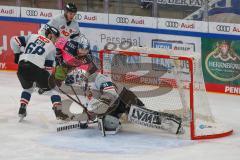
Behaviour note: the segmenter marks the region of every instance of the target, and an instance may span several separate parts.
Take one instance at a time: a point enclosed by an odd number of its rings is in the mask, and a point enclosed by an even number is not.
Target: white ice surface
[[[17,114],[19,106],[19,100],[21,92],[21,87],[16,75],[14,72],[0,72],[0,160],[77,160],[83,160],[87,159],[96,160],[120,159],[153,160],[186,160],[190,159],[199,160],[240,160],[240,96],[234,96],[209,93],[209,99],[213,113],[219,120],[223,121],[234,128],[234,134],[229,137],[219,139],[200,141],[194,141],[186,140],[164,136],[153,130],[142,129],[130,126],[123,126],[123,130],[117,135],[112,136],[102,137],[96,126],[90,126],[90,128],[85,130],[76,129],[71,131],[56,133],[55,128],[56,124],[51,106],[50,99],[48,96],[39,96],[34,92],[28,110],[28,115],[26,119],[23,123],[19,123]]]

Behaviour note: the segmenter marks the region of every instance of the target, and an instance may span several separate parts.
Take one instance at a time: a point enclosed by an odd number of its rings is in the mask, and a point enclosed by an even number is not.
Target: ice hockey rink
[[[160,134],[154,130],[133,127],[130,125],[123,125],[123,129],[119,134],[103,137],[95,125],[91,126],[87,129],[75,129],[68,131],[56,132],[56,123],[54,114],[51,108],[50,100],[48,96],[40,96],[36,93],[33,94],[28,110],[28,115],[26,119],[22,124],[18,122],[19,119],[17,114],[19,106],[19,100],[21,91],[21,87],[15,72],[0,72],[0,152],[0,160],[26,160],[30,159],[39,160],[69,160],[88,160],[125,159],[129,160],[134,159],[138,160],[142,159],[161,160],[184,160],[188,159],[201,160],[240,160],[240,110],[239,106],[240,102],[240,97],[213,93],[208,93],[211,109],[216,117],[233,128],[234,132],[232,136],[218,139],[196,141],[180,139]]]

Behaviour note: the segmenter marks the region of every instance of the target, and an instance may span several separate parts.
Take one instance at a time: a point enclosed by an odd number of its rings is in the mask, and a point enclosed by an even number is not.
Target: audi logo
[[[228,32],[230,32],[231,27],[229,26],[221,25],[217,25],[216,27],[217,31]]]
[[[125,17],[117,17],[116,20],[117,24],[118,23],[128,24],[129,23],[129,19]]]
[[[166,27],[173,28],[178,28],[179,27],[179,23],[178,22],[170,21],[166,21],[165,24]]]
[[[38,11],[34,10],[26,10],[26,15],[29,16],[37,16],[38,15]]]
[[[82,18],[81,14],[76,14],[75,17],[76,20],[81,20]]]

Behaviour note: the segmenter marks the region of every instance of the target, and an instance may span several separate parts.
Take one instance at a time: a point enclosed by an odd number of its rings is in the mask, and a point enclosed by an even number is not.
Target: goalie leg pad
[[[140,106],[144,106],[144,104],[133,92],[129,90],[124,87],[120,94],[119,95],[120,100],[125,104],[131,106],[131,105]]]
[[[131,106],[131,108],[128,117],[129,121],[133,122],[134,123],[142,125],[147,127],[161,129],[165,130],[171,133],[179,134],[183,134],[184,132],[182,125],[182,119],[179,117],[175,115],[167,113],[154,111],[144,108],[140,108],[136,106]]]
[[[124,113],[128,114],[130,109],[131,104],[132,105],[135,105],[140,107],[144,107],[144,103],[131,91],[127,89],[126,90],[125,86],[119,95],[118,99],[117,99],[113,105],[117,107],[116,108],[112,113],[111,111],[111,115],[117,117],[122,117],[120,116]]]
[[[99,123],[99,129],[105,133],[102,135],[109,134],[117,134],[119,131],[121,127],[121,124],[118,118],[115,117],[110,115],[107,115],[102,118],[97,119],[100,120]]]
[[[120,122],[119,119],[110,115],[106,115],[103,120],[104,122],[104,126],[106,131],[114,131],[118,130],[119,126],[120,126]]]

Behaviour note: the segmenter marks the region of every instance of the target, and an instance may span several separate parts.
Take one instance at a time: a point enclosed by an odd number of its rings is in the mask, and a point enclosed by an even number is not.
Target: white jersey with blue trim
[[[54,27],[58,29],[60,33],[60,37],[62,37],[68,39],[71,37],[71,36],[76,37],[80,34],[80,31],[78,23],[74,18],[71,22],[67,22],[66,18],[65,18],[64,14],[60,14],[56,16],[51,19],[47,24]],[[43,34],[45,31],[44,26],[39,30],[39,34],[45,35]],[[75,38],[70,38],[73,39]],[[76,36],[74,36],[75,34]]]
[[[31,34],[33,35],[25,36],[13,37],[11,40],[11,48],[13,49],[14,53],[18,53],[22,52],[20,50],[21,47],[25,47],[24,48],[21,55],[20,54],[19,62],[22,61],[28,61],[32,63],[41,68],[50,67],[48,66],[53,66],[53,65],[55,61],[56,52],[56,48],[52,41],[45,37],[41,35],[35,34]],[[50,65],[46,65],[46,63],[51,63]]]

